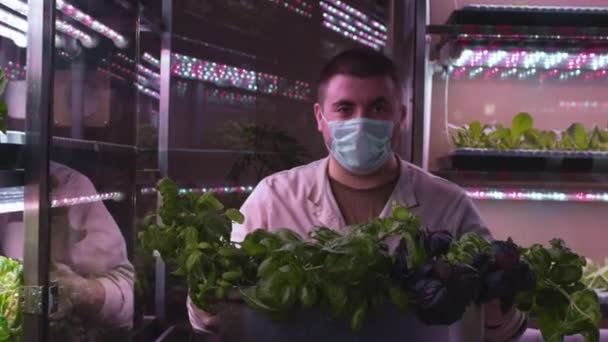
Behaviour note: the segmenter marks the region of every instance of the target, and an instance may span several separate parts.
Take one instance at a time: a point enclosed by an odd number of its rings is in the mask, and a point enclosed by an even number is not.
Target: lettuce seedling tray
[[[502,150],[467,148],[462,148],[456,150],[448,156],[446,168],[454,170],[507,172],[553,172],[596,173],[608,171],[608,152],[598,151],[560,151],[538,150]]]

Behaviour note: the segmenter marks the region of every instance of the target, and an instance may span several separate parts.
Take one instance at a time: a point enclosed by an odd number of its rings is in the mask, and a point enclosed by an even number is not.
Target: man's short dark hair
[[[331,78],[337,75],[347,75],[361,78],[365,78],[381,76],[388,76],[394,82],[396,87],[399,88],[401,83],[397,68],[394,62],[382,53],[370,48],[359,47],[344,51],[333,57],[321,70],[318,82],[317,95],[318,100],[322,101],[326,86]]]

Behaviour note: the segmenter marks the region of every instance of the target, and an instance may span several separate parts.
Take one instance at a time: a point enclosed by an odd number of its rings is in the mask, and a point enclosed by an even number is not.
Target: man
[[[58,310],[50,315],[53,324],[65,324],[76,319],[85,323],[89,326],[102,327],[110,330],[131,328],[133,323],[134,299],[133,295],[134,269],[127,257],[126,244],[118,226],[102,202],[99,201],[52,209],[51,236],[51,270],[50,277],[59,287]],[[51,197],[55,199],[77,198],[97,195],[97,192],[89,179],[80,173],[61,164],[50,162]],[[0,253],[17,260],[22,260],[25,246],[23,222],[19,219],[0,225]],[[71,335],[68,341],[78,341],[82,336],[75,335],[73,323],[68,323]]]
[[[389,216],[394,202],[405,206],[420,217],[424,225],[433,230],[449,230],[456,238],[469,231],[491,237],[472,202],[463,190],[400,159],[394,152],[405,126],[406,110],[403,104],[400,79],[396,67],[392,61],[374,50],[357,48],[342,53],[332,59],[321,71],[318,90],[318,101],[314,106],[316,121],[330,154],[327,158],[267,177],[254,190],[241,209],[246,219],[244,225],[234,225],[232,240],[241,242],[246,234],[258,228],[273,229],[288,227],[304,236],[315,227],[324,226],[340,230],[349,225],[363,223],[373,218]],[[514,309],[502,316],[497,301],[485,306],[486,339],[493,341],[507,341],[518,336],[525,327],[526,317]],[[206,325],[213,324],[215,320],[189,305],[191,323],[196,330],[204,330]]]

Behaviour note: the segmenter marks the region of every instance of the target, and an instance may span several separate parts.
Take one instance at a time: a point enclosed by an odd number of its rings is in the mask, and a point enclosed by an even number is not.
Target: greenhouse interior
[[[93,341],[239,341],[430,341],[467,342],[608,341],[608,67],[608,0],[0,0],[0,342]]]

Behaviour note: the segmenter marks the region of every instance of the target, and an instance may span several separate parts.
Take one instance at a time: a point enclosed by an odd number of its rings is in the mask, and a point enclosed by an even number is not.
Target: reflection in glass
[[[59,287],[59,296],[55,311],[51,315],[51,325],[58,336],[69,336],[70,340],[57,337],[58,341],[83,340],[85,336],[96,334],[103,335],[104,331],[127,329],[132,326],[133,312],[133,267],[128,259],[125,241],[117,224],[101,201],[109,196],[98,194],[90,180],[82,174],[64,165],[52,162],[50,167],[52,184],[51,196],[56,206],[52,209],[51,228],[51,282]],[[4,221],[0,226],[0,254],[18,260],[22,260],[24,245],[24,229],[21,214],[11,216],[3,215]]]

